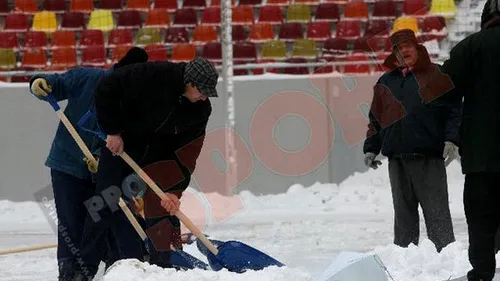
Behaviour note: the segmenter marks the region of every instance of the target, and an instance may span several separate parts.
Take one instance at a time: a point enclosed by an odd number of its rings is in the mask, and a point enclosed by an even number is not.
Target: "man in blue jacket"
[[[419,214],[418,209],[419,203],[424,215],[429,239],[435,244],[438,252],[451,243],[455,241],[448,201],[447,180],[444,159],[455,157],[459,143],[462,104],[460,99],[451,94],[445,94],[453,90],[453,84],[449,78],[441,72],[439,66],[431,62],[425,47],[419,44],[413,31],[406,29],[394,33],[390,38],[393,45],[393,53],[383,63],[391,69],[382,75],[374,88],[374,95],[369,116],[370,121],[367,138],[364,144],[365,164],[375,169],[382,163],[374,159],[380,152],[389,159],[389,173],[395,214],[394,227],[394,244],[405,248],[411,243],[418,245],[419,237]]]
[[[80,243],[87,212],[84,202],[94,195],[95,185],[91,171],[95,173],[97,169],[84,159],[84,155],[63,124],[59,124],[50,152],[45,164],[51,169],[52,184],[58,219],[59,229],[65,229],[66,234],[58,230],[58,241],[57,256],[59,271],[59,281],[68,281],[85,280],[81,268],[83,264],[79,251],[74,251],[75,247],[80,247]],[[117,69],[131,64],[144,62],[148,61],[148,55],[143,49],[133,48],[116,64],[109,70],[94,68],[76,68],[61,74],[37,75],[33,76],[30,81],[30,87],[32,94],[44,101],[49,94],[59,101],[67,100],[67,105],[64,112],[91,151],[97,154],[99,149],[105,145],[100,139],[92,134],[77,128],[76,124],[80,118],[92,108],[94,103],[94,91],[101,79]],[[142,243],[128,221],[123,217],[123,230],[116,239],[130,242],[126,247],[119,247],[109,240],[109,248],[119,248],[120,258],[135,257],[142,254]],[[92,124],[87,123],[87,126],[96,127],[97,123],[91,120]]]

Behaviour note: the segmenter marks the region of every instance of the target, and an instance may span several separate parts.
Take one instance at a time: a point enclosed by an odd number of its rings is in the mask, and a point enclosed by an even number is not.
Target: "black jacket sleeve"
[[[122,133],[124,129],[124,114],[122,106],[122,101],[124,93],[124,90],[120,82],[119,72],[114,72],[101,80],[95,92],[95,105],[98,122],[102,130],[107,134],[114,135]]]
[[[445,141],[449,141],[453,142],[456,146],[460,146],[460,130],[462,118],[462,100],[460,95],[456,94],[455,95],[453,91],[448,94],[446,105],[444,106],[445,130]]]
[[[380,81],[374,86],[374,92],[373,99],[370,107],[368,128],[364,144],[363,151],[365,153],[371,152],[377,155],[380,153],[381,147],[381,141],[379,131],[382,129],[375,115],[375,112],[380,112],[383,105],[381,101],[378,89],[379,89]]]
[[[450,76],[455,86],[462,89],[465,85],[466,81],[470,80],[471,72],[473,63],[472,52],[472,48],[473,41],[475,37],[472,35],[459,42],[456,46],[451,49],[449,59],[445,61],[442,67],[443,72]],[[460,94],[460,92],[455,92],[455,94]]]

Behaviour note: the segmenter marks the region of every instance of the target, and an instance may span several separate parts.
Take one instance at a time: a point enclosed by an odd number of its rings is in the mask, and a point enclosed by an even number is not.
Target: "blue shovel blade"
[[[200,268],[198,269],[208,270],[208,265],[202,261],[191,255],[181,250],[172,250],[171,253],[170,261],[173,267],[181,268],[186,270],[191,269]]]
[[[243,243],[236,241],[231,241],[225,242],[210,240],[218,249],[219,253],[215,256],[200,242],[196,244],[202,253],[206,252],[211,267],[215,270],[219,270],[222,268],[226,268],[230,271],[240,273],[250,270],[261,270],[267,267],[273,266],[281,267],[285,265],[264,253]],[[205,247],[205,250],[200,249]]]

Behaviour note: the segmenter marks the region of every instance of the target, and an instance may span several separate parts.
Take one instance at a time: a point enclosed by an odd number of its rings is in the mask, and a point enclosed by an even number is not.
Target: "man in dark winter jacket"
[[[179,200],[183,191],[188,185],[203,143],[203,139],[212,108],[208,97],[217,97],[216,87],[218,75],[213,65],[203,58],[198,58],[188,63],[150,62],[126,67],[115,72],[103,79],[96,90],[96,110],[98,122],[102,130],[107,136],[107,149],[103,150],[99,165],[97,194],[110,186],[119,186],[126,177],[134,171],[118,156],[125,150],[161,187],[170,200],[166,210],[161,209],[158,197],[147,191],[144,200],[144,210],[149,236],[153,243],[150,248],[150,263],[169,268],[170,246],[174,240],[179,241],[178,237],[180,224],[178,220],[169,214],[177,211],[180,205]],[[84,254],[86,265],[95,269],[101,257],[93,255],[102,244],[101,240],[107,227],[113,227],[115,216],[109,207],[99,213],[101,219],[97,222],[87,220],[83,241],[89,247]]]
[[[59,281],[66,281],[76,280],[81,275],[79,246],[87,211],[83,203],[93,195],[95,187],[92,174],[98,167],[88,166],[84,160],[84,155],[63,124],[59,124],[46,165],[51,168],[52,183],[58,220],[58,229],[63,231],[58,231],[58,238],[57,257],[59,269]],[[95,88],[100,80],[114,71],[129,64],[145,62],[149,59],[146,52],[139,48],[133,48],[116,64],[109,70],[93,68],[76,68],[60,74],[36,75],[31,78],[30,85],[31,92],[37,97],[45,101],[49,94],[58,101],[67,100],[67,105],[64,112],[68,119],[75,125],[78,121],[93,105]],[[100,148],[104,144],[98,138],[74,126],[86,144],[96,155]],[[121,235],[126,239],[130,237],[135,238],[137,235],[131,227],[125,228]],[[118,250],[114,245],[114,238],[109,241],[111,248]],[[89,126],[95,126],[95,122],[90,121]],[[119,255],[115,251],[114,255]]]
[[[462,120],[460,153],[461,157],[462,171],[465,175],[464,196],[464,208],[468,225],[469,239],[469,259],[473,268],[468,274],[468,281],[489,281],[493,279],[496,265],[495,256],[495,236],[500,224],[500,188],[497,183],[500,176],[500,161],[496,158],[500,153],[498,142],[500,135],[500,84],[498,70],[500,63],[500,54],[498,50],[500,39],[500,9],[497,1],[488,0],[485,5],[481,19],[481,30],[469,36],[460,42],[451,50],[449,59],[443,64],[443,71],[448,74],[464,99],[463,120]]]
[[[450,80],[440,72],[439,66],[431,62],[425,47],[418,43],[413,31],[406,29],[394,33],[390,38],[393,45],[393,52],[383,64],[391,69],[381,76],[374,88],[374,95],[369,116],[370,121],[367,138],[364,144],[365,164],[375,169],[382,163],[374,158],[380,153],[389,158],[389,171],[395,215],[394,230],[395,234],[394,243],[404,248],[411,243],[418,244],[419,238],[419,223],[418,204],[422,207],[429,239],[434,243],[438,251],[455,241],[449,209],[446,172],[443,158],[455,157],[456,146],[459,142],[459,133],[461,109],[460,99],[452,100],[449,95],[436,99],[428,99],[436,93],[449,92],[453,86]]]

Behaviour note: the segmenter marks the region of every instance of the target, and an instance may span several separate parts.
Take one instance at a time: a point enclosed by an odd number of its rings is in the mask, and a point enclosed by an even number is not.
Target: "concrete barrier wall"
[[[372,87],[378,77],[370,76],[342,77],[332,75],[291,77],[269,75],[249,78],[237,77],[234,82],[235,110],[235,130],[232,134],[237,145],[237,178],[227,182],[227,165],[224,152],[227,114],[224,100],[227,94],[220,89],[220,98],[213,100],[213,110],[203,150],[200,156],[191,186],[208,192],[213,191],[224,192],[248,190],[256,194],[282,193],[295,183],[308,186],[316,182],[327,183],[339,183],[355,173],[367,170],[362,163],[362,145],[366,131],[368,107],[371,101]],[[50,106],[41,102],[29,95],[27,84],[7,86],[0,86],[0,125],[2,134],[0,140],[0,200],[5,199],[17,201],[33,200],[35,193],[50,184],[49,170],[44,164],[58,121]]]

